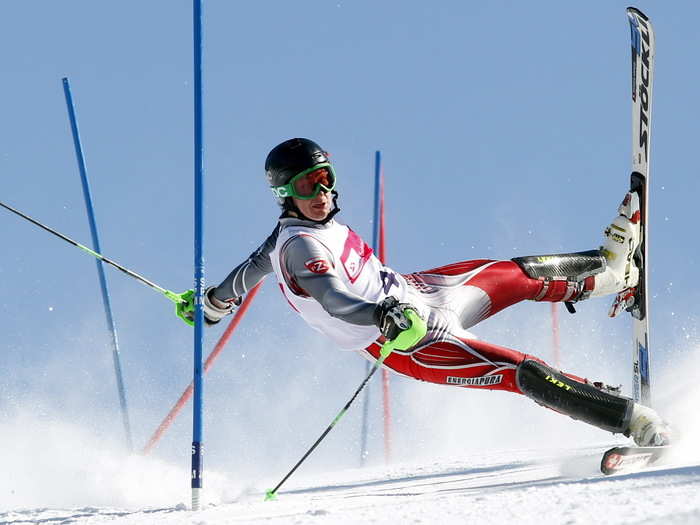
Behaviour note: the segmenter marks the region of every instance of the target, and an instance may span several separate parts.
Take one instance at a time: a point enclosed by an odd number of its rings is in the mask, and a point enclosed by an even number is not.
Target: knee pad
[[[608,431],[616,433],[628,433],[634,402],[628,398],[611,394],[588,384],[579,382],[572,379],[544,364],[534,360],[526,359],[517,367],[516,376],[516,382],[522,393],[543,406]]]

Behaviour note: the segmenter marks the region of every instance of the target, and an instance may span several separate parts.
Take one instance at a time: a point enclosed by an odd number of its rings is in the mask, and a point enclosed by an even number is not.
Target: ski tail
[[[641,447],[633,446],[621,446],[609,449],[603,455],[600,468],[603,474],[609,475],[627,472],[636,471],[662,463],[667,459],[672,446]]]

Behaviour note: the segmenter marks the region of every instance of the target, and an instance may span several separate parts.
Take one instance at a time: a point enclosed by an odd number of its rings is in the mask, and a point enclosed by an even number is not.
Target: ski
[[[633,399],[647,406],[651,406],[649,347],[649,322],[648,273],[649,264],[648,253],[648,218],[649,204],[648,191],[650,182],[649,167],[651,140],[651,126],[652,92],[654,71],[655,39],[651,23],[647,16],[637,9],[629,6],[627,13],[631,30],[632,72],[632,155],[631,190],[638,193],[640,201],[641,241],[639,247],[634,255],[635,261],[640,270],[639,282],[636,290],[634,304],[628,308],[633,318]]]
[[[666,446],[647,447],[629,446],[621,446],[609,449],[603,455],[600,468],[602,473],[606,475],[610,475],[618,473],[636,471],[661,463],[663,459],[667,458],[672,446]]]

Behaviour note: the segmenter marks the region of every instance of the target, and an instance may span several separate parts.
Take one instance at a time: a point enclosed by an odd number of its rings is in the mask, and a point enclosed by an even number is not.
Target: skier
[[[283,212],[272,234],[218,286],[206,288],[203,305],[206,324],[215,324],[235,310],[244,295],[267,274],[274,272],[285,298],[310,326],[332,339],[340,348],[361,351],[367,359],[377,360],[382,344],[412,326],[405,312],[410,308],[427,322],[428,332],[419,342],[407,350],[396,350],[383,361],[385,366],[400,374],[433,383],[508,391],[523,394],[546,407],[611,432],[631,436],[639,446],[667,445],[670,441],[670,429],[655,411],[619,394],[617,389],[557,370],[536,357],[472,338],[465,330],[509,306],[524,300],[574,303],[591,297],[618,294],[610,314],[616,315],[633,301],[639,272],[631,258],[640,241],[638,194],[627,193],[612,224],[605,231],[605,241],[600,250],[553,255],[520,257],[509,260],[472,260],[403,275],[383,265],[364,241],[354,231],[334,219],[337,212],[336,174],[327,154],[317,143],[301,137],[285,141],[271,150],[264,165],[268,183]],[[184,315],[191,321],[193,307],[190,303]]]

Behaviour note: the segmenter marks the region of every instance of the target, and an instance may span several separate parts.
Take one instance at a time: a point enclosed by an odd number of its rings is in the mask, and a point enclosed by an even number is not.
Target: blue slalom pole
[[[381,173],[381,155],[380,151],[376,151],[375,156],[375,177],[373,235],[372,245],[375,255],[379,256],[380,209],[380,195]],[[368,435],[369,403],[370,405],[370,390],[368,385],[365,391],[363,402],[362,424],[361,437],[361,465],[364,466],[368,453],[367,447]],[[367,374],[372,364],[367,360],[365,373]]]
[[[96,260],[97,268],[107,323],[111,336],[113,361],[123,422],[128,450],[133,452],[133,441],[129,419],[124,382],[121,367],[117,332],[112,313],[111,304],[106,278],[102,261]],[[101,253],[99,238],[89,183],[87,176],[87,170],[82,148],[78,126],[68,78],[62,78],[63,86],[70,122],[75,151],[82,183],[83,193],[91,232],[93,248],[97,253]]]
[[[195,214],[194,237],[195,319],[194,342],[194,363],[193,428],[191,485],[192,489],[192,510],[199,510],[202,486],[203,456],[202,442],[203,438],[203,363],[203,297],[205,276],[204,271],[203,218],[203,118],[202,95],[202,0],[193,0],[194,74],[194,162],[195,195],[194,204]]]
[[[381,152],[376,150],[375,155],[375,193],[374,206],[373,239],[372,243],[373,249],[379,257],[379,246],[380,222],[380,196],[381,174]]]

